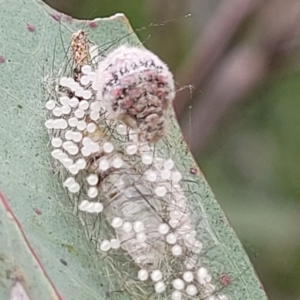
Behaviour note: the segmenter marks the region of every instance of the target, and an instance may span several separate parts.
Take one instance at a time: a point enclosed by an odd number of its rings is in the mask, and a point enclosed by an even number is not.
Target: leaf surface
[[[34,261],[33,253],[36,254],[45,273],[32,280],[28,277],[29,296],[32,300],[37,299],[36,292],[43,288],[45,296],[51,288],[65,300],[79,299],[133,299],[129,294],[122,292],[123,288],[116,278],[109,262],[96,252],[91,242],[86,238],[83,226],[72,212],[72,207],[53,166],[51,160],[48,134],[44,127],[46,112],[44,107],[46,100],[42,85],[44,77],[55,73],[64,65],[72,33],[84,27],[89,38],[105,49],[116,43],[139,43],[125,17],[121,15],[105,19],[100,19],[93,23],[83,23],[52,12],[40,3],[32,0],[12,0],[0,2],[0,33],[1,37],[0,48],[2,81],[0,87],[2,109],[0,113],[0,187],[22,229],[24,236],[20,232],[16,222],[5,219],[5,209],[1,212],[6,225],[0,227],[0,234],[4,235],[0,245],[7,255],[10,248],[5,247],[10,243],[18,242],[20,255],[15,261],[15,267],[20,268],[26,255],[31,255],[30,261]],[[217,275],[229,275],[231,282],[228,286],[223,285],[224,293],[234,300],[261,300],[267,298],[240,243],[233,232],[205,180],[196,166],[182,139],[175,119],[171,116],[172,121],[170,133],[166,143],[160,144],[178,165],[185,176],[185,188],[188,192],[188,200],[199,222],[198,235],[207,245],[202,262]],[[0,286],[0,295],[8,295],[7,284]],[[28,246],[24,241],[25,235],[34,252],[28,251]],[[35,276],[29,267],[25,270],[31,276]],[[7,232],[6,227],[12,228]],[[13,258],[18,254],[12,253]]]

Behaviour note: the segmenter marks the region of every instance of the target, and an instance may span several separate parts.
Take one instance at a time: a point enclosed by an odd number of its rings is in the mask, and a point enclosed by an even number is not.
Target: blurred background
[[[108,16],[117,12],[124,12],[146,47],[156,53],[168,64],[175,75],[178,91],[174,106],[185,137],[190,147],[218,200],[248,253],[271,300],[300,299],[300,93],[300,0],[143,0],[100,0],[45,0],[53,7],[74,17],[85,19]]]

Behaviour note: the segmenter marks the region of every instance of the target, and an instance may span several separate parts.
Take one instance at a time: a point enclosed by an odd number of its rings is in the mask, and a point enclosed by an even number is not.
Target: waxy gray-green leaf
[[[0,31],[1,79],[0,92],[1,96],[0,129],[0,189],[8,201],[13,212],[21,225],[25,235],[58,293],[66,300],[121,299],[133,299],[128,293],[122,292],[123,288],[107,264],[96,251],[93,244],[86,238],[83,226],[72,212],[72,208],[51,161],[48,135],[44,125],[46,114],[44,106],[46,100],[42,85],[42,81],[46,75],[54,74],[66,62],[66,55],[72,33],[83,27],[91,40],[104,47],[116,39],[132,44],[138,43],[137,39],[124,16],[120,15],[107,19],[98,20],[93,26],[85,26],[80,22],[55,14],[51,16],[42,3],[31,0],[12,0],[0,2]],[[230,227],[206,182],[200,174],[193,175],[190,169],[196,167],[180,135],[177,124],[173,122],[166,149],[172,156],[182,172],[190,182],[186,182],[185,189],[189,191],[188,200],[196,216],[205,216],[206,222],[213,238],[203,261],[207,267],[220,275],[228,274],[232,282],[222,291],[233,300],[262,300],[267,298],[240,243]],[[16,238],[2,227],[0,233],[7,235],[0,243],[19,243]],[[0,296],[10,294],[7,285],[0,284]],[[19,250],[21,259],[26,251],[25,247]],[[33,300],[37,299],[29,289],[29,296]],[[0,255],[4,248],[0,244]],[[45,278],[41,277],[41,287]],[[20,267],[16,259],[16,267]],[[31,271],[27,268],[24,273]],[[198,229],[199,239],[201,234]]]

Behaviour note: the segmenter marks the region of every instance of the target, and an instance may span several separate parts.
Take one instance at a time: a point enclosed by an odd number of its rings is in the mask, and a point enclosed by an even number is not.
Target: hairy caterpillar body
[[[44,125],[50,131],[52,150],[51,155],[64,167],[63,182],[91,240],[95,242],[99,251],[106,252],[124,250],[132,259],[136,267],[136,280],[142,283],[151,281],[156,295],[164,295],[162,299],[193,299],[224,300],[229,299],[224,295],[213,294],[215,290],[210,274],[202,265],[199,255],[203,245],[196,237],[196,233],[184,193],[181,187],[182,174],[178,171],[171,157],[163,157],[154,145],[167,133],[167,109],[174,96],[174,84],[172,75],[165,64],[149,51],[141,48],[129,46],[121,46],[95,64],[94,45],[89,44],[83,30],[73,35],[71,48],[74,65],[71,70],[72,77],[60,77],[56,83],[55,92],[51,91],[46,106],[50,116]],[[102,236],[102,223],[98,223],[100,216],[104,218],[115,236]]]
[[[109,54],[106,59],[100,62],[97,73],[98,77],[98,98],[104,103],[110,117],[114,119],[118,119],[124,122],[128,126],[137,129],[140,139],[152,142],[156,142],[164,135],[165,125],[165,118],[166,111],[175,94],[174,89],[174,83],[172,75],[169,71],[167,66],[155,55],[149,51],[141,48],[135,47],[121,46]]]

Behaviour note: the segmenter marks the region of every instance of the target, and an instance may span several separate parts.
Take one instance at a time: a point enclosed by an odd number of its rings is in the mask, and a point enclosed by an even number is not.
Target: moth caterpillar
[[[141,141],[157,142],[164,135],[166,119],[166,111],[174,97],[175,91],[173,77],[168,68],[158,57],[149,51],[142,48],[123,45],[109,53],[105,60],[100,61],[97,73],[98,77],[98,99],[103,102],[108,113],[111,118],[120,120],[130,127],[136,129]]]

